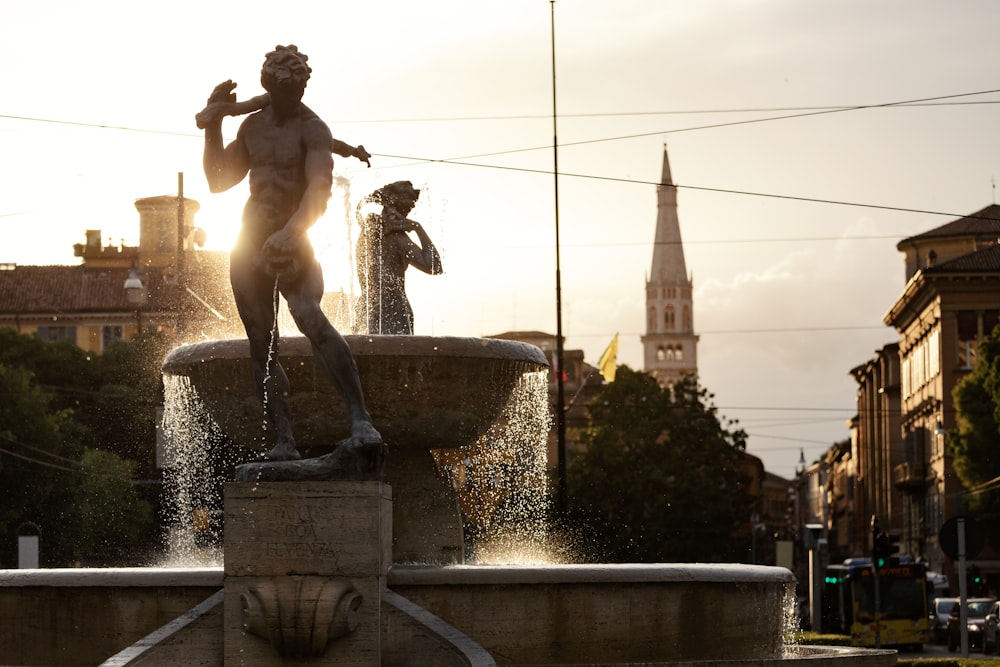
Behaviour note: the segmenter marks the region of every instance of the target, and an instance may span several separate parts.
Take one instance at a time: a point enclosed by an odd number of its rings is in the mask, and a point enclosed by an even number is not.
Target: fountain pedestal
[[[380,665],[380,601],[392,555],[391,487],[379,482],[253,482],[229,484],[225,490],[225,577],[224,648],[226,664],[257,666],[334,664],[364,667]]]

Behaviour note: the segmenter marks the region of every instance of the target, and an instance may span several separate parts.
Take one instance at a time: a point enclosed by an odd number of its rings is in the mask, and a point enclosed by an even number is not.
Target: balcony
[[[925,468],[923,462],[904,462],[893,467],[893,483],[895,487],[908,492],[916,492],[922,490],[925,485]]]

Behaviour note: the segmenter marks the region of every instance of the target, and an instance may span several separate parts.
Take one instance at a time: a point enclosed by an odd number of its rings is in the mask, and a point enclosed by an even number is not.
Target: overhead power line
[[[954,102],[959,98],[998,93],[1000,89],[988,90],[864,105],[767,107],[626,112],[599,112],[595,113],[559,114],[559,118],[588,118],[675,115],[698,115],[728,113],[770,113],[791,111],[795,113],[729,122],[614,137],[607,137],[559,144],[563,147],[667,134],[725,127],[871,109],[900,108],[930,106],[963,106],[987,104],[1000,104],[1000,100]],[[0,114],[0,119],[45,123],[173,136],[202,137],[201,132],[182,132],[28,116]],[[356,124],[362,123],[383,124],[388,123],[482,121],[540,119],[551,120],[551,115],[532,115],[488,116],[337,120],[337,124],[345,123]],[[552,146],[541,146],[470,156],[463,159],[539,150],[549,150]]]
[[[703,115],[741,113],[757,113],[830,111],[867,107],[856,105],[826,105],[818,106],[762,107],[687,109],[621,112],[559,113],[559,119],[586,119],[678,115]],[[453,116],[410,118],[359,119],[337,120],[336,124],[381,124],[396,123],[501,121],[510,120],[551,120],[551,114],[522,114],[514,115]],[[1000,100],[979,100],[981,101],[896,103],[893,107],[914,107],[990,105],[1000,104]]]
[[[566,113],[559,113],[557,117],[568,119],[585,119],[682,115],[698,115],[796,112],[790,115],[662,131],[651,134],[661,134],[776,120],[867,109],[890,108],[906,108],[989,105],[1000,104],[1000,100],[954,101],[959,98],[976,96],[1000,92],[1000,89],[915,99],[904,101],[870,104],[757,107],[743,107],[638,111],[621,111]],[[379,124],[402,123],[481,122],[533,120],[551,121],[551,114],[508,114],[502,115],[415,117],[337,119],[335,124]],[[182,132],[78,121],[7,114],[0,114],[0,119],[67,125],[98,129],[105,129],[177,136],[201,137],[201,132]],[[610,141],[616,138],[605,138],[592,141]],[[576,144],[561,144],[567,146]]]
[[[867,105],[858,105],[839,107],[798,107],[811,110],[800,113],[661,131],[614,137],[607,137],[559,144],[563,146],[581,145],[705,129],[797,118],[869,109],[892,108],[932,104],[944,104],[943,100],[997,93],[1000,89],[989,90]],[[675,183],[671,183],[675,188],[681,189],[798,201],[951,217],[971,217],[964,214],[915,208],[772,193],[767,193]],[[405,160],[411,163],[382,167],[386,169],[399,168],[416,164],[442,164],[548,175],[553,175],[550,170],[475,163],[466,160],[540,150],[550,150],[551,146],[532,147],[476,154],[443,159],[376,153],[372,155],[393,159]],[[0,118],[71,125],[96,128],[192,137],[201,137],[199,133],[184,133],[69,121],[18,116],[0,114]],[[563,172],[559,176],[603,181],[658,186],[663,184],[653,181]],[[0,215],[19,215],[18,212]]]
[[[745,329],[736,329],[696,330],[697,335],[754,334],[789,333],[818,332],[829,332],[875,330],[890,330],[884,324],[877,325],[857,325],[823,326],[784,327]],[[573,338],[607,338],[615,333],[577,333],[573,332]],[[631,336],[645,336],[646,332],[623,332],[619,334],[624,337]]]
[[[0,448],[0,453],[24,460],[31,463],[64,471],[78,473],[85,473],[85,471],[78,468],[72,468],[44,461],[31,457],[16,453],[6,449]]]
[[[560,176],[574,178],[652,186],[669,185],[679,189],[683,189],[718,193],[770,198],[804,202],[856,207],[939,216],[976,218],[983,217],[960,213],[878,204],[810,197],[759,192],[673,183],[665,184],[653,181],[584,174],[560,171]],[[552,173],[548,170],[475,163],[449,159],[427,159],[405,156],[382,155],[386,157],[438,164],[445,164],[549,175]]]
[[[799,113],[718,123],[611,137],[606,137],[561,143],[560,147],[565,147],[663,135],[694,131],[801,118],[821,115],[873,109],[895,108],[925,102],[996,93],[1000,92],[1000,89],[990,90],[884,103],[826,108]],[[392,157],[420,161],[459,163],[455,161],[484,157],[490,157],[542,150],[550,150],[552,146],[535,146],[522,148],[468,155],[445,160],[430,160],[419,158],[374,154],[383,157]]]

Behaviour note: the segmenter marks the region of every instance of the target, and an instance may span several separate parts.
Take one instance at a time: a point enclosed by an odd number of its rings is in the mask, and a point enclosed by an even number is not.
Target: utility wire
[[[559,144],[565,146],[588,144],[688,131],[779,120],[866,109],[891,108],[948,99],[1000,92],[998,89],[878,104],[827,108],[802,113],[662,131],[616,137],[610,137]],[[674,188],[690,190],[846,206],[950,217],[976,217],[957,213],[905,207],[779,194],[671,183]],[[441,159],[374,153],[377,157],[405,160],[410,164],[391,165],[381,168],[390,169],[421,164],[444,164],[538,174],[552,176],[551,170],[483,164],[465,161],[469,159],[548,149],[552,146],[543,146],[477,154]],[[200,137],[200,134],[145,130],[125,127],[5,115],[0,114],[0,118],[53,123],[99,128],[182,136]],[[573,173],[561,171],[559,176],[612,182],[659,186],[664,184],[653,181]],[[19,212],[0,216],[20,215]]]
[[[828,105],[824,106],[758,107],[736,108],[699,109],[622,112],[559,113],[559,118],[574,119],[608,118],[673,115],[696,115],[742,113],[767,113],[797,111],[831,111],[854,108],[859,105]],[[550,120],[552,115],[532,114],[515,115],[471,116],[408,118],[362,119],[337,120],[336,124],[377,124],[400,123],[449,122],[520,120]],[[900,103],[893,105],[899,107],[966,106],[1000,104],[998,100],[982,100],[980,101],[946,102],[928,102]]]
[[[995,219],[984,217],[943,211],[837,200],[730,189],[672,183],[666,184],[652,181],[566,172],[561,171],[559,176],[611,182],[656,186],[667,185],[681,189],[759,197],[864,208],[949,217]],[[403,156],[382,156],[421,162],[484,168],[516,172],[552,175],[549,170],[474,163],[448,159],[426,159]]]
[[[624,112],[560,113],[558,118],[604,118],[673,115],[704,115],[711,114],[796,112],[794,114],[662,131],[652,133],[615,138],[607,138],[562,144],[566,146],[672,133],[810,116],[869,109],[938,106],[964,106],[1000,103],[993,100],[956,102],[948,100],[1000,92],[998,89],[916,99],[912,100],[864,105],[762,107],[675,110]],[[441,117],[363,119],[336,120],[336,124],[374,124],[440,122],[521,120],[551,120],[551,114],[525,114],[521,115],[505,115]],[[201,132],[183,132],[75,121],[6,114],[0,114],[0,119],[45,123],[173,136],[201,137]],[[510,152],[548,149],[552,147],[518,149]]]
[[[884,325],[848,325],[844,326],[785,327],[779,328],[712,330],[696,330],[697,335],[713,335],[736,334],[740,335],[751,334],[792,333],[817,332],[857,331],[866,330],[877,330],[890,329]],[[572,338],[604,338],[613,335],[613,333],[573,333]],[[621,336],[644,336],[647,332],[621,332]]]
[[[64,461],[76,465],[80,464],[78,460],[73,459],[56,454],[43,449],[22,443],[5,435],[0,435],[0,438],[12,444],[35,451],[55,459]]]
[[[48,467],[64,471],[84,474],[88,474],[87,472],[78,468],[71,468],[52,463],[47,462],[10,451],[6,449],[0,448],[0,453],[6,454],[25,461]]]
[[[669,134],[767,122],[870,109],[893,108],[915,103],[995,93],[1000,92],[1000,89],[982,91],[904,101],[830,108],[799,113],[689,127],[676,129],[600,138],[561,143],[561,147],[583,145]],[[489,157],[542,150],[549,150],[552,146],[536,146],[531,147],[462,156],[453,159],[439,160],[428,160],[421,158],[374,154],[383,157],[413,160],[418,162],[425,161],[462,164],[457,161],[483,157]]]
[[[24,444],[10,438],[4,437],[3,439],[16,445],[39,451],[54,457],[75,463],[78,467],[72,468],[49,462],[14,452],[0,447],[0,453],[5,454],[32,463],[64,471],[87,475],[93,477],[98,477],[112,479],[118,478],[116,476],[88,470],[82,467],[82,463],[67,459]]]

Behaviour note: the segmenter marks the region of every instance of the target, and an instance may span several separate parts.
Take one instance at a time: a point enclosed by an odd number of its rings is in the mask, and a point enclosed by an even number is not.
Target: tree
[[[154,477],[155,405],[163,400],[159,366],[166,345],[161,336],[142,336],[132,342],[111,346],[103,356],[93,355],[65,341],[47,342],[0,327],[0,490],[0,567],[15,564],[17,529],[29,521],[41,529],[42,561],[44,565],[63,565],[82,559],[128,564],[128,557],[156,540],[150,504],[157,501],[155,486],[146,487],[148,500],[140,500],[133,478],[141,468],[144,478]]]
[[[957,427],[948,433],[948,441],[954,469],[961,482],[971,492],[964,497],[966,509],[981,519],[992,545],[1000,544],[1000,487],[986,485],[1000,477],[1000,326],[983,339],[979,348],[977,365],[971,373],[958,382],[953,390]]]
[[[729,431],[720,421],[710,393],[698,386],[696,378],[686,377],[670,388],[660,387],[653,377],[620,365],[614,382],[604,386],[588,406],[589,425],[581,435],[581,449],[569,461],[568,488],[572,522],[595,543],[596,557],[618,562],[670,562],[693,561],[717,562],[737,560],[745,551],[744,539],[734,537],[750,517],[756,501],[747,488],[748,477],[740,471],[746,436],[742,430]]]
[[[15,564],[18,529],[25,523],[35,524],[42,531],[43,563],[52,564],[66,561],[72,556],[70,545],[77,529],[66,513],[72,504],[72,490],[80,477],[77,464],[86,430],[73,420],[70,411],[53,409],[51,395],[32,384],[32,374],[27,370],[0,363],[0,490],[0,564],[11,566]]]
[[[155,479],[156,407],[163,404],[163,387],[161,369],[162,360],[171,347],[168,339],[161,334],[143,334],[127,342],[115,343],[106,349],[100,360],[100,386],[94,397],[94,411],[89,422],[95,433],[95,446],[114,452],[123,459],[135,462],[135,473],[143,479]]]
[[[0,326],[0,363],[28,370],[32,376],[31,384],[47,390],[52,408],[57,410],[71,408],[77,416],[86,416],[93,408],[95,401],[94,389],[99,386],[101,370],[98,356],[80,349],[70,341],[43,341],[32,335],[21,334],[10,328]]]
[[[137,560],[135,550],[142,548],[143,538],[153,523],[153,508],[148,502],[140,498],[133,481],[135,464],[121,459],[109,451],[87,449],[81,461],[83,476],[74,493],[74,508],[77,512],[81,535],[75,546],[76,558],[94,566],[119,565]]]

